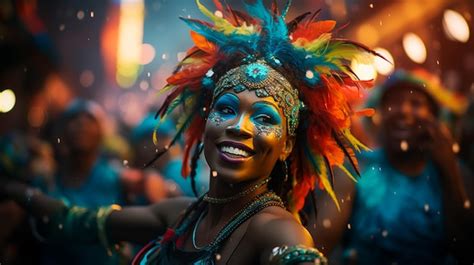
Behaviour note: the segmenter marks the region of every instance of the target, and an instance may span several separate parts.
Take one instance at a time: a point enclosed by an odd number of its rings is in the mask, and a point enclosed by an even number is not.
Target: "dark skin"
[[[99,147],[103,137],[98,121],[87,113],[80,113],[68,120],[62,129],[61,138],[62,142],[58,143],[57,150],[58,154],[61,158],[61,163],[58,163],[59,176],[68,176],[61,178],[62,184],[71,187],[77,187],[81,186],[89,174],[99,154]]]
[[[466,224],[464,220],[473,212],[464,207],[467,200],[463,186],[460,171],[452,146],[453,142],[448,131],[437,121],[435,109],[425,92],[415,89],[405,89],[401,87],[388,92],[384,96],[379,109],[380,121],[380,143],[384,149],[389,160],[393,167],[409,176],[418,176],[430,160],[435,164],[439,171],[441,184],[443,188],[442,200],[445,211],[448,243],[455,236],[458,240],[463,237],[462,232]],[[354,183],[344,180],[341,176],[341,181],[336,189],[339,193],[338,197],[345,200],[341,205],[341,213],[328,203],[328,196],[319,201],[319,214],[316,228],[311,231],[317,240],[316,245],[321,248],[324,253],[330,253],[339,242],[346,229],[352,210],[352,204],[355,193]],[[322,225],[325,220],[326,228]],[[329,228],[327,219],[331,224]]]
[[[206,125],[204,142],[205,156],[212,170],[218,174],[211,175],[209,195],[215,197],[227,197],[238,193],[268,177],[277,160],[285,160],[293,148],[293,139],[287,135],[286,119],[282,111],[272,97],[264,98],[257,97],[254,92],[244,91],[237,94],[231,92],[235,104],[221,103],[221,109],[212,109],[225,115],[225,120],[218,124],[209,120]],[[221,248],[217,264],[268,264],[271,251],[274,247],[286,245],[290,246],[301,244],[313,248],[313,241],[308,231],[287,211],[279,207],[271,206],[259,212],[237,228]],[[127,241],[145,243],[164,233],[166,228],[174,225],[178,218],[193,200],[184,198],[167,199],[149,207],[128,207],[112,213],[107,219],[106,226],[108,234],[112,241]],[[250,194],[222,205],[210,204],[208,211],[197,228],[196,242],[199,247],[209,244],[235,213],[240,210],[257,195],[265,192],[268,188],[264,185]],[[32,209],[38,209],[37,215],[51,214],[63,207],[62,203],[42,195],[36,195]],[[16,183],[9,183],[4,191],[21,204],[27,205],[25,197],[26,187]],[[229,142],[245,145],[249,149],[247,153],[233,154],[222,149],[222,143],[230,144]],[[190,235],[185,241],[184,250],[195,251]],[[273,129],[262,133],[262,124]]]
[[[226,197],[246,189],[269,176],[274,165],[278,159],[286,159],[291,150],[294,141],[286,136],[286,121],[282,112],[272,98],[258,98],[254,92],[244,91],[240,93],[225,94],[220,98],[230,97],[228,101],[217,101],[214,110],[223,114],[224,120],[218,125],[209,118],[205,132],[204,149],[205,155],[211,169],[217,172],[217,176],[211,177],[209,195],[215,197]],[[257,214],[239,227],[230,237],[221,250],[221,262],[228,264],[265,264],[268,260],[271,250],[274,246],[303,244],[309,246],[313,245],[309,233],[285,210],[278,207],[268,207]],[[238,210],[242,209],[257,194],[264,192],[267,188],[263,187],[254,193],[224,205],[209,204],[209,209],[198,228],[198,235],[205,235],[197,238],[197,245],[202,246],[210,243],[217,234]],[[227,144],[235,143],[244,144],[253,155],[246,158],[234,157],[229,154],[230,158],[235,158],[236,162],[227,160],[219,148]],[[283,136],[279,138],[273,133],[266,134],[258,133],[257,127],[259,122],[269,122],[275,111],[280,118],[280,123],[273,125],[282,127]],[[185,249],[194,250],[192,242],[189,237],[185,244]],[[273,231],[282,231],[277,234]]]

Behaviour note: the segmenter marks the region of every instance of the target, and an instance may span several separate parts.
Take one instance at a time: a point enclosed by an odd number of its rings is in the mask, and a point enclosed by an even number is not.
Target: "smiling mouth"
[[[233,142],[223,142],[219,144],[218,145],[218,150],[224,155],[229,158],[242,159],[248,158],[252,156],[255,152],[253,150],[246,146],[242,144]]]
[[[250,154],[244,150],[237,148],[229,146],[222,146],[219,148],[221,152],[234,156],[242,157],[246,158],[250,156]]]

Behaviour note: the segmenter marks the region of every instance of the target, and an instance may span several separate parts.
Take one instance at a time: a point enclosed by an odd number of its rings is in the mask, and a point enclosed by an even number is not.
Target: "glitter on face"
[[[222,123],[224,120],[224,118],[216,112],[214,111],[210,113],[208,118],[210,122],[212,122],[215,126],[219,127]]]
[[[257,135],[261,135],[270,136],[273,132],[279,140],[282,136],[282,128],[279,126],[272,126],[257,124],[256,127],[257,131]]]

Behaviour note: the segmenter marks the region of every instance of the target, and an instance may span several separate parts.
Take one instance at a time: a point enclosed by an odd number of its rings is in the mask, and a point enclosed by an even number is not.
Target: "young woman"
[[[95,211],[82,208],[65,206],[19,184],[9,183],[5,192],[30,209],[40,219],[37,223],[50,237],[69,238],[82,242],[101,241],[105,244],[123,241],[145,242],[152,240],[135,258],[134,264],[304,264],[325,263],[326,259],[313,246],[312,238],[301,223],[299,216],[307,195],[317,186],[328,191],[335,200],[331,186],[332,166],[342,167],[345,156],[355,165],[352,150],[363,147],[349,132],[350,116],[354,114],[347,102],[348,90],[364,86],[347,66],[354,59],[371,55],[371,51],[358,44],[344,40],[331,38],[331,31],[336,24],[332,21],[313,21],[317,14],[307,13],[285,24],[289,3],[280,11],[275,4],[269,11],[259,0],[246,6],[248,13],[238,12],[215,1],[218,12],[212,13],[197,1],[198,8],[212,20],[213,24],[192,19],[183,19],[192,29],[191,35],[195,44],[167,82],[164,91],[169,94],[158,114],[162,117],[179,107],[182,115],[176,138],[156,156],[162,155],[183,133],[186,141],[182,175],[194,178],[197,159],[202,151],[211,169],[209,192],[197,200],[183,198],[164,201],[152,206],[120,209],[114,206]]]

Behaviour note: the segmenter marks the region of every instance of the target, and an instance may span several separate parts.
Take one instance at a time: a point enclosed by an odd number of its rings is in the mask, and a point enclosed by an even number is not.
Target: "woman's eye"
[[[270,117],[266,115],[261,115],[257,117],[256,120],[261,123],[273,124],[273,119]]]
[[[222,113],[225,114],[234,114],[234,112],[232,108],[228,107],[222,107],[218,110]]]

